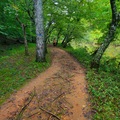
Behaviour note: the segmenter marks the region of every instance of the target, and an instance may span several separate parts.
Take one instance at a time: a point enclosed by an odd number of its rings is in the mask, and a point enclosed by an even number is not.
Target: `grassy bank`
[[[118,64],[118,60],[119,62],[120,58],[112,58],[104,56],[101,62],[101,66],[98,72],[89,68],[92,58],[87,50],[83,48],[78,49],[74,49],[71,47],[70,47],[66,49],[66,50],[80,61],[80,63],[84,65],[87,69],[87,73],[86,78],[88,82],[88,89],[91,96],[90,98],[92,111],[93,115],[93,120],[120,120],[120,67]]]
[[[31,79],[35,77],[41,72],[43,71],[50,66],[50,56],[48,53],[47,58],[47,62],[45,63],[36,63],[35,60],[35,44],[29,44],[29,51],[30,55],[29,56],[25,56],[24,53],[24,46],[22,45],[20,45],[16,44],[18,45],[0,46],[1,50],[0,55],[0,104],[2,104],[10,95],[11,94],[17,90]]]

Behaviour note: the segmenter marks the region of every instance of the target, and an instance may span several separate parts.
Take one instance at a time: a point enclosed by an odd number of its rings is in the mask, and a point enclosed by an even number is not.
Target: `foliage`
[[[104,2],[100,0],[94,1],[86,1],[76,0],[78,1],[73,0],[69,1],[67,0],[61,1],[63,0],[47,0],[47,2],[43,0],[44,14],[44,26],[47,38],[47,40],[51,40],[54,38],[62,40],[64,39],[66,35],[70,36],[65,41],[70,42],[72,40],[80,40],[77,38],[82,38],[88,34],[89,32],[88,38],[92,33],[92,31],[98,31],[100,32],[95,34],[98,35],[95,39],[96,43],[100,37],[97,37],[101,35],[98,34],[105,33],[107,29],[106,25],[107,27],[110,21],[111,15],[110,5],[108,4],[109,0],[104,0]],[[18,16],[22,23],[26,24],[27,26],[27,37],[28,41],[32,41],[33,37],[35,37],[34,17],[33,2],[32,0],[24,0],[16,1],[18,0],[12,1],[13,0],[5,1],[2,0],[1,5],[0,3],[1,11],[5,11],[3,12],[5,13],[1,12],[2,21],[0,21],[0,33],[8,37],[17,38],[15,39],[23,38],[23,35],[21,27],[15,18],[15,15],[19,15]],[[104,39],[100,39],[99,42],[101,43]],[[61,37],[57,37],[59,32],[60,36]],[[50,21],[51,23],[49,27],[49,25]]]
[[[120,32],[119,34],[120,29],[118,29],[114,40],[106,51],[101,61],[101,65],[99,71],[97,72],[93,70],[89,69],[90,62],[93,56],[92,55],[99,46],[103,41],[106,35],[105,35],[108,29],[111,19],[111,10],[110,5],[108,0],[91,0],[43,0],[44,14],[44,26],[46,34],[46,40],[51,40],[54,38],[59,39],[59,42],[63,42],[64,38],[67,43],[71,42],[71,46],[65,49],[69,52],[74,56],[87,68],[88,68],[87,77],[89,85],[89,91],[91,95],[91,101],[93,109],[94,114],[93,119],[96,120],[116,120],[120,119],[120,114],[119,107],[120,109],[119,100],[119,96],[120,86],[119,82],[120,78],[120,54],[119,56],[120,50],[119,48],[120,44]],[[23,54],[23,47],[15,45],[14,46],[10,46],[5,49],[6,46],[0,46],[0,81],[0,90],[1,102],[17,89],[27,81],[34,76],[40,71],[48,66],[49,66],[49,59],[47,64],[43,63],[44,64],[35,63],[34,60],[35,55],[34,50],[34,45],[30,45],[29,50],[32,56],[25,57]],[[32,0],[1,0],[0,5],[0,43],[2,39],[6,42],[6,38],[20,39],[21,40],[23,39],[23,35],[22,30],[20,25],[15,18],[16,14],[23,23],[27,25],[27,38],[30,42],[32,39],[32,37],[35,37],[34,19],[33,4]],[[120,9],[119,1],[115,2],[117,2],[117,6],[118,12]],[[74,48],[70,47],[74,45]]]
[[[32,16],[33,17],[32,13],[31,12],[28,14],[29,11],[32,11],[33,7],[33,4],[31,0],[24,0],[16,1],[16,0],[14,1],[11,0],[7,1],[1,2],[5,4],[0,4],[0,7],[2,7],[2,13],[1,11],[2,21],[0,21],[0,33],[8,38],[19,39],[23,40],[23,32],[21,26],[16,19],[16,16],[18,16],[18,17],[23,24],[27,25],[27,39],[30,41],[33,39],[31,38],[35,36],[35,29],[33,25],[33,22],[30,17]]]
[[[50,63],[50,58],[48,54],[47,57],[47,61],[49,62],[43,63],[36,63],[35,60],[35,45],[33,44],[29,44],[29,50],[31,54],[29,55],[31,56],[24,56],[24,47],[20,45],[9,46],[4,46],[2,50],[5,51],[0,53],[0,104],[4,102],[10,95],[11,94],[17,90],[26,83],[32,78],[36,77],[39,73],[43,71],[47,68],[49,67]]]
[[[91,94],[92,95],[91,100],[92,105],[91,106],[94,112],[93,120],[114,120],[119,120],[120,118],[120,112],[119,110],[120,106],[119,102],[120,98],[119,94],[120,88],[119,80],[120,76],[120,72],[119,69],[114,70],[114,66],[113,65],[111,70],[109,71],[113,71],[117,73],[106,72],[101,70],[97,73],[94,72],[96,71],[88,71],[87,76],[89,86],[89,90]],[[108,67],[107,65],[105,69],[109,69],[109,65]]]

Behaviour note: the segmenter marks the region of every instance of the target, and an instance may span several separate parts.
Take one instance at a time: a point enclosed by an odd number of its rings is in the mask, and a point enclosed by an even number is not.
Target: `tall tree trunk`
[[[100,60],[102,57],[102,56],[109,45],[114,38],[114,37],[116,30],[118,24],[120,20],[119,19],[119,14],[117,12],[115,0],[110,0],[111,7],[112,13],[112,19],[108,33],[104,41],[100,47],[98,49],[91,63],[91,68],[97,68],[98,69],[99,68]]]
[[[44,62],[45,60],[45,43],[44,32],[43,17],[42,2],[42,0],[34,0],[35,15],[35,19],[36,31],[36,62]]]

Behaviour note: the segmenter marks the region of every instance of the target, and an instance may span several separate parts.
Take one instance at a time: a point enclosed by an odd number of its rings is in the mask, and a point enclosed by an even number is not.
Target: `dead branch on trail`
[[[51,112],[50,112],[46,110],[40,106],[39,105],[39,109],[51,115],[59,120],[60,120],[60,118]]]
[[[58,116],[51,112],[45,109],[39,105],[39,99],[37,93],[36,94],[36,98],[38,102],[38,108],[43,111],[51,115],[59,120],[61,119],[58,117]]]
[[[24,112],[31,102],[35,96],[35,89],[34,87],[34,91],[32,95],[31,94],[31,99],[30,97],[28,103],[23,106],[21,110],[18,114],[16,118],[14,119],[17,120],[21,120],[21,118]]]
[[[52,102],[56,101],[58,99],[63,95],[66,94],[64,92],[62,93],[55,98]]]
[[[49,120],[53,117],[52,116],[51,114],[48,119]]]
[[[39,111],[37,112],[36,112],[28,116],[27,118],[29,118],[41,112]]]
[[[27,104],[24,106],[23,107],[17,116],[15,120],[21,120],[22,114],[23,114],[25,110],[31,102],[33,99],[35,95],[32,95],[32,96]]]

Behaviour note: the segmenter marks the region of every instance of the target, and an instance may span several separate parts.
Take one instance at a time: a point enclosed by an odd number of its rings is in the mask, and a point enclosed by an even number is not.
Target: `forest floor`
[[[10,98],[0,107],[0,120],[90,120],[91,114],[90,109],[89,96],[87,90],[87,83],[85,79],[85,69],[78,63],[76,59],[75,59],[65,51],[55,47],[51,49],[52,63],[50,67],[44,72],[42,73],[34,79],[33,79],[27,84],[18,91],[16,93],[12,94]]]

